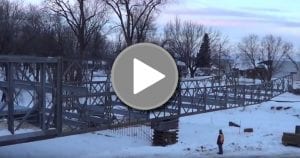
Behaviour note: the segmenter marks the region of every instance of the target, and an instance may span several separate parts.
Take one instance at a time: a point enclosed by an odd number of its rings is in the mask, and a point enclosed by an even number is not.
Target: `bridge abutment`
[[[178,132],[179,128],[178,127],[179,120],[178,118],[176,119],[170,119],[157,122],[155,121],[151,122],[151,128],[153,129],[152,144],[154,146],[164,146],[173,144],[177,143],[178,139]]]

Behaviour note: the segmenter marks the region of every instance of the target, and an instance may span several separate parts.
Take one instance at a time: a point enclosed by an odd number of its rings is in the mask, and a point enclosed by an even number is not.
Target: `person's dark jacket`
[[[223,134],[219,134],[218,136],[217,143],[218,145],[222,145],[224,142],[224,135]]]

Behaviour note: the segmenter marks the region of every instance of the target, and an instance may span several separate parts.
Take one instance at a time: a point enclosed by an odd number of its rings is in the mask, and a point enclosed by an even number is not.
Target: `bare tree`
[[[203,25],[193,24],[195,23],[189,22],[183,22],[183,23],[178,19],[175,20],[177,21],[168,23],[166,27],[165,28],[165,39],[163,43],[164,47],[170,52],[171,52],[176,59],[181,61],[184,62],[189,71],[191,77],[194,77],[194,75],[198,67],[197,60],[197,55],[199,51],[201,43],[202,43],[202,38],[205,33],[205,29]]]
[[[230,44],[230,42],[227,36],[224,37],[219,34],[217,35],[218,39],[212,44],[214,44],[212,47],[212,64],[218,68],[218,74],[220,77],[221,73],[221,72],[225,72],[227,70],[232,70],[236,63],[235,62],[237,56],[236,55],[233,51],[232,47]]]
[[[63,21],[61,16],[57,14],[50,14],[50,18],[51,24],[50,22],[51,29],[54,34],[54,39],[56,40],[58,49],[58,52],[60,56],[69,56],[74,55],[75,50],[76,46],[76,37],[73,32],[71,28],[66,24]]]
[[[156,28],[154,22],[155,19],[153,15],[148,16],[144,14],[141,18],[137,23],[137,25],[135,29],[135,35],[134,39],[136,43],[139,43],[151,40],[152,39],[156,32]],[[139,14],[141,14],[142,10],[137,10],[134,14],[135,17],[133,18],[137,19]]]
[[[49,52],[54,51],[57,43],[53,40],[53,36],[54,36],[50,30],[50,27],[47,22],[48,21],[47,16],[44,12],[35,6],[31,5],[29,5],[26,9],[26,13],[20,29],[21,33],[15,46],[16,53],[25,53],[28,55],[34,55],[47,56]]]
[[[276,37],[272,35],[267,35],[262,39],[261,44],[261,62],[265,64],[267,72],[266,76],[268,81],[272,80],[273,75],[279,72],[280,72],[281,68],[286,60],[289,60],[289,56],[292,54],[293,50],[293,44],[290,43],[285,41],[280,37]]]
[[[287,61],[291,59],[291,55],[293,51],[293,44],[290,43],[285,41],[280,37],[276,37],[272,35],[268,35],[264,36],[261,40],[257,35],[248,35],[250,36],[244,38],[238,45],[239,50],[245,60],[244,61],[248,63],[252,68],[252,69],[256,69],[257,72],[259,68],[264,70],[259,74],[259,75],[262,80],[265,80],[270,81],[274,75],[275,74],[279,72],[285,61]],[[264,67],[262,69],[262,64]]]
[[[121,29],[126,42],[126,45],[129,46],[137,42],[141,42],[142,40],[146,38],[144,37],[151,26],[151,22],[153,17],[153,13],[157,11],[159,6],[165,3],[165,0],[105,0],[106,4],[111,8],[117,17],[119,21],[118,25]]]
[[[210,38],[210,46],[212,55],[217,53],[217,47],[222,39],[221,34],[217,31],[206,27],[200,24],[196,24],[190,21],[183,22],[179,19],[176,19],[175,22],[169,22],[166,26],[164,30],[164,38],[161,45],[169,51],[178,60],[184,62],[189,72],[191,77],[194,77],[195,73],[199,66],[197,59],[197,54],[199,53],[200,47],[202,43],[203,36],[207,33]]]
[[[14,43],[18,35],[21,24],[25,18],[25,14],[23,10],[21,5],[17,3],[11,2],[8,0],[0,0],[0,49],[0,53],[10,53],[13,51],[14,47]]]
[[[238,42],[238,49],[242,56],[243,60],[247,65],[252,67],[253,69],[257,67],[257,60],[259,60],[260,56],[260,47],[259,40],[260,40],[258,36],[253,34],[246,37],[245,36],[239,44]]]
[[[106,10],[105,6],[102,1],[94,0],[76,0],[72,1],[68,0],[46,0],[50,8],[54,13],[59,15],[64,18],[67,23],[70,27],[75,35],[77,39],[77,45],[80,56],[84,56],[87,46],[89,43],[93,34],[100,29],[107,23],[106,14]]]

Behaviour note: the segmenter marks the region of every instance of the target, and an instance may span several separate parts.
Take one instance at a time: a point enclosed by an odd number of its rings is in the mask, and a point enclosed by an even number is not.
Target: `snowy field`
[[[300,148],[288,146],[283,146],[281,143],[282,132],[295,132],[295,125],[300,125],[300,97],[286,93],[265,103],[248,107],[208,113],[180,118],[179,142],[176,144],[165,147],[152,147],[150,141],[145,139],[140,139],[110,132],[109,130],[48,140],[4,147],[0,147],[0,158],[82,158],[134,157],[138,158],[157,157],[165,157],[169,158],[182,157],[192,158],[201,157],[282,157],[300,157]],[[216,155],[217,151],[216,140],[219,128],[223,130],[225,136],[224,155],[222,156]],[[228,126],[229,120],[242,125],[241,129]],[[254,132],[249,134],[243,132],[243,128],[253,128]],[[284,107],[280,110],[275,110],[279,106]]]

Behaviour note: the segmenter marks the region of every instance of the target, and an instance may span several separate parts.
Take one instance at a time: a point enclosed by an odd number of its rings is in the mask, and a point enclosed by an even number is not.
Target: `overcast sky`
[[[260,35],[271,34],[279,35],[292,42],[300,48],[300,1],[294,0],[177,0],[177,2],[169,4],[163,8],[157,22],[160,27],[177,16],[178,17],[187,20],[191,20],[197,23],[217,28],[224,34],[228,35],[232,42],[236,42],[246,35],[251,33],[255,33]],[[44,0],[28,0],[37,4]]]
[[[250,33],[255,33],[261,35],[270,34],[280,35],[294,43],[298,46],[300,46],[300,1],[294,0],[183,0],[178,0],[176,3],[165,8],[162,12],[162,17],[161,15],[158,22],[162,24],[177,16],[183,19],[191,20],[195,22],[209,26],[215,27],[222,31],[223,33],[228,35],[232,41],[236,41]]]

